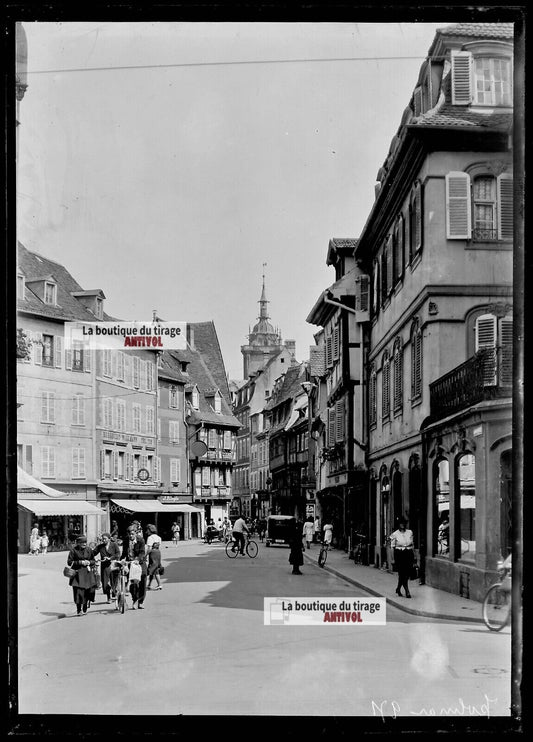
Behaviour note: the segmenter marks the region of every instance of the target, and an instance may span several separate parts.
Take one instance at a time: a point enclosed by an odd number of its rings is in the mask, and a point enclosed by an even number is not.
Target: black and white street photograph
[[[184,732],[187,717],[223,736],[264,730],[283,738],[291,719],[303,735],[423,732],[523,732],[522,526],[525,12],[518,6],[454,7],[362,14],[274,16],[267,8],[257,15],[124,12],[43,13],[21,9],[3,29],[14,63],[5,77],[8,229],[5,254],[7,422],[5,531],[8,694],[5,709],[13,736],[88,735],[91,729],[135,735]]]

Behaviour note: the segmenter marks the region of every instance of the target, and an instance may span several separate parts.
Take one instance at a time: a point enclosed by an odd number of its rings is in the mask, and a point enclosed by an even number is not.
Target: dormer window
[[[191,403],[193,408],[197,410],[198,408],[199,410],[199,394],[198,387],[196,386],[195,385],[192,391],[192,398]]]
[[[509,59],[501,58],[480,57],[475,59],[474,66],[474,79],[475,85],[474,98],[474,102],[480,105],[499,106],[511,106],[511,63]]]
[[[100,297],[96,297],[95,308],[95,316],[99,319],[103,319],[103,301]]]
[[[216,413],[220,414],[222,410],[222,399],[221,395],[217,390],[217,392],[214,397],[214,409]]]
[[[25,279],[23,275],[18,273],[17,278],[17,299],[22,300],[26,299],[25,298]]]
[[[452,105],[470,105],[512,107],[512,74],[511,51],[508,46],[492,43],[488,45],[483,44],[466,50],[452,52],[451,61],[452,89]]]
[[[44,291],[44,303],[48,305],[56,305],[57,301],[56,302],[57,296],[57,285],[53,283],[49,282],[45,282]]]

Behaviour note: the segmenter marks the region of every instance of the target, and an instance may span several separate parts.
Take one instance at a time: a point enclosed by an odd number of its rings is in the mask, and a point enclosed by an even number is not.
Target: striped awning
[[[200,509],[188,504],[182,503],[163,503],[158,500],[124,499],[111,499],[110,501],[112,504],[111,509],[113,512],[113,505],[122,510],[133,513],[145,513],[178,512],[185,513],[202,512]]]
[[[31,500],[18,500],[18,506],[38,516],[67,515],[104,515],[105,511],[89,502],[81,500],[60,500],[55,498],[53,499]]]

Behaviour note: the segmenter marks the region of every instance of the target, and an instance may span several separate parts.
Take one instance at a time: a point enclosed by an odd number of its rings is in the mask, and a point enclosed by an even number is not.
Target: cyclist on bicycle
[[[244,533],[250,533],[249,529],[243,516],[242,515],[234,522],[232,534],[234,539],[236,543],[236,547],[242,556],[244,554],[245,540]]]

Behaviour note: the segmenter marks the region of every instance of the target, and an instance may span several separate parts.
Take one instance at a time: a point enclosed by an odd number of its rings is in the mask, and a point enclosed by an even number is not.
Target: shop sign
[[[169,504],[174,503],[182,503],[191,499],[190,495],[179,496],[167,495],[167,496],[163,495],[158,498],[160,502]]]
[[[126,442],[148,445],[154,445],[154,438],[148,438],[124,433],[113,431],[102,431],[102,437],[107,440]]]

